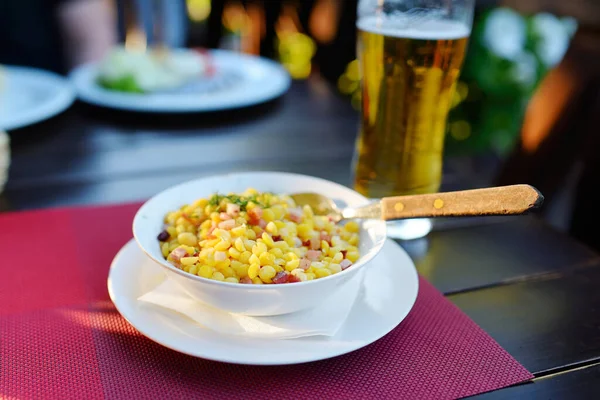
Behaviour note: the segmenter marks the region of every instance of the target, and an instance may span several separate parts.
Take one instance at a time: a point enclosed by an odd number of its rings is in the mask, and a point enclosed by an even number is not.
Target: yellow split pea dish
[[[208,198],[201,198],[165,215],[165,228],[158,236],[163,256],[172,264],[185,272],[205,278],[233,283],[254,284],[280,284],[314,280],[338,273],[352,265],[360,256],[358,249],[359,237],[359,225],[352,220],[344,225],[335,224],[328,216],[316,216],[310,206],[298,207],[289,196],[260,192],[248,188],[244,193],[223,195],[215,194]]]

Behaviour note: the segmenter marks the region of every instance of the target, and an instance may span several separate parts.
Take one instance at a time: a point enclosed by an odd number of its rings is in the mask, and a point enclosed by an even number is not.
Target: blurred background
[[[474,24],[467,57],[453,103],[446,138],[446,156],[483,161],[481,166],[488,184],[529,183],[539,188],[547,197],[546,218],[552,224],[600,250],[600,235],[595,235],[595,226],[600,217],[593,200],[598,166],[598,130],[600,114],[600,2],[596,0],[477,0]],[[102,57],[104,50],[121,41],[127,48],[138,49],[161,44],[174,47],[221,48],[268,57],[281,63],[295,80],[309,80],[317,76],[323,78],[356,108],[360,106],[359,73],[356,58],[356,0],[1,0],[0,5],[0,63],[28,65],[65,73],[76,64]]]

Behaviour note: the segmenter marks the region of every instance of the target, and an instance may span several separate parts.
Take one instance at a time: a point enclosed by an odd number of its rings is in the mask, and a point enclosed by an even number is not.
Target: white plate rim
[[[246,65],[261,69],[266,77],[260,81],[261,91],[247,91],[241,96],[236,93],[228,99],[214,99],[210,101],[197,95],[182,95],[181,100],[176,101],[143,101],[149,100],[149,96],[154,96],[153,100],[160,99],[161,95],[172,100],[177,98],[173,95],[149,94],[137,94],[114,92],[102,88],[95,83],[98,67],[98,63],[90,63],[82,65],[72,70],[68,75],[80,100],[95,105],[109,108],[146,113],[191,113],[220,111],[241,108],[259,104],[272,100],[284,94],[291,85],[291,78],[287,71],[279,64],[274,61],[261,57],[224,50],[215,49],[209,51],[215,64],[224,63]]]
[[[49,85],[54,87],[56,94],[47,101],[39,103],[35,106],[24,110],[15,116],[14,114],[9,117],[8,121],[4,121],[0,122],[0,128],[8,131],[25,127],[42,121],[50,118],[69,108],[76,98],[75,91],[68,79],[50,71],[28,67],[12,65],[8,65],[3,67],[6,73],[6,78],[7,83],[11,79],[11,75],[27,79],[44,80]]]
[[[208,360],[240,365],[289,365],[300,364],[328,359],[336,357],[353,352],[369,345],[381,339],[397,327],[406,317],[412,309],[416,301],[419,289],[419,278],[415,265],[403,248],[389,238],[380,253],[384,254],[392,249],[397,253],[395,257],[404,268],[407,275],[412,282],[410,286],[413,290],[404,307],[397,317],[397,321],[386,329],[381,331],[374,337],[355,346],[346,348],[341,351],[333,352],[319,356],[282,360],[271,359],[266,361],[255,361],[249,362],[235,358],[233,350],[226,356],[214,356],[180,347],[162,339],[148,331],[147,327],[140,325],[138,316],[128,313],[122,305],[118,293],[114,292],[116,285],[112,285],[111,281],[114,277],[114,273],[123,254],[133,247],[139,252],[141,256],[146,257],[142,250],[138,248],[134,239],[130,239],[117,253],[111,264],[107,281],[109,296],[117,311],[134,329],[147,338],[158,344],[177,352],[191,356]],[[349,314],[349,319],[359,302],[358,298]],[[372,262],[377,263],[377,258]],[[343,325],[340,331],[345,328]],[[393,305],[397,307],[398,303]]]

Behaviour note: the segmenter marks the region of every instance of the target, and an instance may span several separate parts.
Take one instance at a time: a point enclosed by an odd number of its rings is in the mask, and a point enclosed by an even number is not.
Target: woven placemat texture
[[[108,297],[106,282],[109,266],[115,254],[131,238],[131,221],[139,204],[114,206],[57,209],[0,215],[0,250],[4,259],[0,267],[0,398],[17,399],[145,399],[168,398],[233,399],[448,399],[463,397],[504,387],[531,379],[532,375],[464,314],[421,277],[417,302],[407,318],[384,338],[360,350],[333,359],[294,366],[262,367],[232,365],[190,357],[163,347],[142,336],[118,314]]]

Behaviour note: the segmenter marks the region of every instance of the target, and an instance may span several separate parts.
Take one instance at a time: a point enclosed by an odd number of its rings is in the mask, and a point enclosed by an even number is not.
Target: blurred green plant
[[[448,134],[446,140],[446,151],[453,154],[492,151],[500,155],[504,154],[512,148],[519,135],[525,110],[529,100],[540,82],[549,70],[561,60],[568,47],[570,39],[576,30],[576,22],[570,18],[559,18],[546,12],[529,16],[524,16],[508,8],[496,8],[487,11],[476,17],[463,69],[458,84],[448,122]]]

